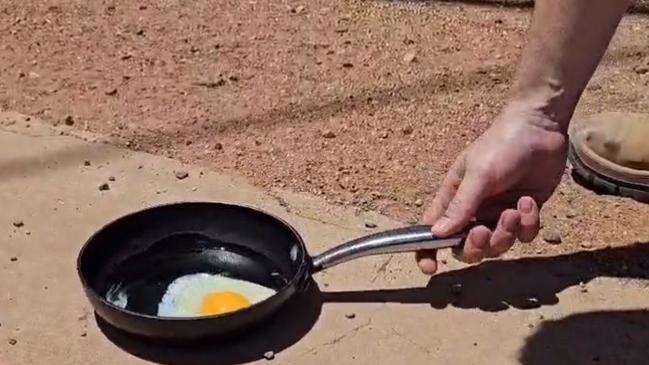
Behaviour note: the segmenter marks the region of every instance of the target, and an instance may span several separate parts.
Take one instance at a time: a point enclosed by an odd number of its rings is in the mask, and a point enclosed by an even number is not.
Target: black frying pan
[[[77,261],[78,274],[86,294],[98,316],[113,326],[130,334],[154,339],[178,342],[219,336],[245,330],[268,319],[294,294],[305,289],[313,273],[356,258],[371,255],[460,246],[464,237],[456,236],[445,239],[437,239],[431,234],[430,226],[414,226],[386,231],[359,238],[336,247],[314,257],[309,256],[303,241],[297,232],[286,222],[269,214],[252,208],[228,204],[195,202],[170,204],[153,207],[124,216],[108,224],[92,236],[82,248]],[[275,289],[277,293],[264,301],[241,310],[218,316],[183,318],[160,317],[156,315],[159,302],[169,284],[180,276],[198,272],[217,273],[253,282]],[[106,294],[117,289],[128,294],[128,302],[125,309],[106,300]]]

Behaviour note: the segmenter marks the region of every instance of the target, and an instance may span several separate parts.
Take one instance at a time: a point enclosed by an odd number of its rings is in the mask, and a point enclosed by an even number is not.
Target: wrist
[[[555,113],[548,113],[547,108],[541,108],[535,99],[512,99],[502,111],[496,120],[494,126],[502,135],[515,140],[523,141],[531,151],[546,153],[562,152],[566,149],[568,140],[567,129],[569,118],[565,119],[561,119]]]
[[[538,85],[518,85],[513,96],[508,103],[506,109],[510,109],[520,113],[524,113],[530,116],[526,121],[534,123],[539,127],[564,134],[567,134],[569,124],[579,98],[573,95],[566,90],[560,82],[553,81],[549,81]]]

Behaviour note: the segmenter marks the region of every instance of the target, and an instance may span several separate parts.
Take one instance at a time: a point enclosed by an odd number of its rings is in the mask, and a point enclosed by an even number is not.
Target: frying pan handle
[[[312,271],[317,272],[348,261],[365,256],[405,252],[410,252],[427,249],[437,249],[457,247],[462,246],[466,237],[466,233],[459,234],[446,238],[437,238],[432,234],[430,225],[418,225],[384,231],[356,239],[335,247],[312,258]]]

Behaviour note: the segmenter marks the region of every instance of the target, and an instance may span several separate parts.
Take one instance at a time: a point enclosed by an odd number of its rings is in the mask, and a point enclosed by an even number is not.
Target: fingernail
[[[433,226],[432,229],[433,233],[439,234],[441,233],[442,234],[446,232],[446,229],[449,223],[449,219],[445,217],[441,217]]]
[[[533,209],[533,204],[531,199],[529,198],[523,198],[519,200],[518,207],[519,210],[524,213],[531,213]]]

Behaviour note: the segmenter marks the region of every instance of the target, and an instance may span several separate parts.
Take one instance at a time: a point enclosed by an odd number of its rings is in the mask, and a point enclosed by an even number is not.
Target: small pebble
[[[419,207],[423,205],[423,201],[422,199],[418,199],[414,202],[415,206]]]
[[[346,313],[345,316],[348,319],[354,319],[356,317],[355,313]]]
[[[109,176],[108,179],[109,181],[114,182],[116,180],[114,176]]]
[[[198,188],[196,187],[192,187],[191,191],[192,190],[194,192],[198,190]]]
[[[18,259],[17,257],[11,257],[10,260],[11,262],[15,262],[19,260]]]
[[[531,323],[527,325],[528,327],[528,328],[532,329],[530,328],[534,328],[534,324]]]
[[[333,138],[337,137],[336,136],[334,132],[330,130],[327,130],[322,133],[322,137],[330,139]]]
[[[13,338],[9,338],[8,341],[9,345],[13,346],[17,344],[18,341],[17,340]]]
[[[25,231],[25,235],[30,236],[31,234],[31,232],[29,231]]]
[[[649,66],[636,66],[634,69],[634,70],[637,74],[642,75],[649,73]]]
[[[188,177],[189,175],[189,173],[185,171],[176,171],[174,174],[177,179],[182,180]]]
[[[407,52],[403,57],[403,61],[406,63],[412,63],[416,61],[417,60],[416,53],[415,51],[409,51],[411,52]]]
[[[85,160],[84,162],[84,166],[89,166],[91,165],[91,161],[89,160]]]
[[[365,227],[371,229],[377,228],[377,224],[376,224],[372,222],[365,222]]]
[[[117,94],[118,90],[115,88],[111,89],[110,89],[105,92],[106,95],[109,96],[113,96]]]
[[[275,356],[275,353],[272,351],[268,351],[263,354],[265,355],[263,355],[266,360],[273,360]]]
[[[542,236],[544,241],[551,244],[559,244],[562,242],[562,238],[560,232],[555,229],[545,229]]]
[[[413,133],[413,127],[411,126],[406,126],[402,128],[402,133],[405,135],[409,135]]]
[[[580,243],[580,246],[585,249],[589,249],[593,247],[592,243],[587,241]]]
[[[218,142],[216,142],[214,146],[214,149],[217,150],[222,150],[223,148],[223,147],[222,143]]]
[[[98,189],[101,191],[106,191],[110,189],[110,187],[108,183],[101,183],[103,184],[99,185]]]
[[[83,332],[83,334],[82,332],[80,336],[83,337],[87,337],[87,332]]]
[[[342,64],[342,67],[345,68],[353,68],[353,64],[349,62],[346,62]]]
[[[70,126],[74,125],[74,120],[73,116],[69,115],[67,115],[64,121],[65,125]]]
[[[23,226],[24,226],[24,222],[21,220],[14,220],[12,224],[14,225],[12,226],[19,228]]]

